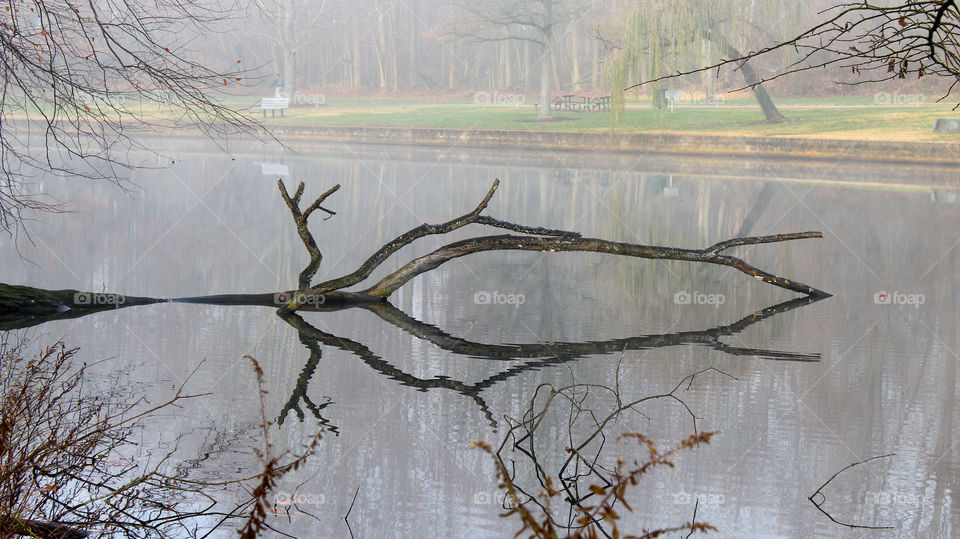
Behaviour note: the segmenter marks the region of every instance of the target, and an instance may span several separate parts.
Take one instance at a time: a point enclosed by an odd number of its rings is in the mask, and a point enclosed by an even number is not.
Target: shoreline
[[[272,122],[264,125],[277,139],[311,140],[321,142],[357,143],[384,145],[408,145],[454,148],[507,148],[515,150],[543,150],[622,154],[707,155],[715,157],[778,157],[807,160],[832,160],[843,159],[882,163],[960,164],[960,142],[894,141],[688,134],[678,133],[616,133],[542,131],[370,126],[289,126]]]

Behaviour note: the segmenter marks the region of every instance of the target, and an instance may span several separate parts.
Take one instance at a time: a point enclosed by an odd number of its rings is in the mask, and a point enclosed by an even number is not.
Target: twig
[[[856,466],[878,459],[894,456],[896,454],[887,454],[885,455],[875,456],[848,465],[835,473],[812,494],[808,498],[815,507],[835,523],[846,527],[860,529],[893,529],[893,526],[874,526],[853,524],[842,522],[836,519],[821,506],[826,502],[826,497],[822,491],[827,485],[839,475],[845,471]],[[813,499],[819,494],[822,499],[819,503]]]
[[[351,512],[356,500],[360,489],[359,483],[354,495],[354,496],[348,509],[346,513],[343,518],[346,524],[351,537],[352,539],[354,536],[351,527],[349,523],[348,518]]]

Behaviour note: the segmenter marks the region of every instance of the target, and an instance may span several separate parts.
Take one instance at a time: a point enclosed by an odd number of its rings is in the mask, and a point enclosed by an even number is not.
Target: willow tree
[[[621,41],[612,44],[616,51],[608,64],[608,78],[612,89],[613,119],[615,125],[622,120],[626,87],[634,79],[650,82],[656,104],[660,103],[662,92],[662,82],[679,72],[719,61],[725,58],[741,58],[751,43],[769,40],[774,32],[785,30],[783,21],[799,18],[784,12],[797,10],[777,0],[758,0],[747,2],[740,0],[717,0],[706,2],[695,0],[653,0],[631,4],[622,28],[615,30],[623,33]],[[734,66],[742,76],[746,86],[752,90],[768,122],[780,122],[786,120],[775,105],[752,64],[745,59]]]
[[[838,67],[853,73],[857,78],[852,82],[837,82],[844,84],[863,84],[915,77],[932,76],[945,79],[949,85],[947,97],[960,82],[960,8],[955,0],[909,0],[879,4],[858,1],[835,3],[816,13],[816,20],[785,39],[767,39],[762,47],[708,64],[650,79],[646,82],[654,83],[671,78],[709,71],[759,58],[791,51],[795,57],[788,63],[782,63],[782,68],[760,78],[757,84],[809,70]]]

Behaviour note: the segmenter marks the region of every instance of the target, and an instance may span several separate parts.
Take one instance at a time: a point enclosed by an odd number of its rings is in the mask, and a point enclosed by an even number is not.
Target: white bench
[[[263,97],[258,108],[262,109],[264,118],[266,118],[266,111],[270,110],[273,118],[275,117],[275,113],[278,109],[281,113],[281,119],[283,116],[283,110],[289,108],[290,101],[289,97]]]

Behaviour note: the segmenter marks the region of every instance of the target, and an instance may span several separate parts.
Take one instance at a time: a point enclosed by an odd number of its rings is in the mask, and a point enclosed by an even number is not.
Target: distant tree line
[[[496,28],[485,22],[486,40],[475,39],[478,34],[463,24],[471,15],[464,3],[439,0],[261,0],[247,10],[247,20],[236,33],[223,34],[208,54],[236,56],[248,67],[262,66],[262,87],[277,82],[303,92],[324,87],[361,92],[464,92],[494,89],[537,90],[540,86],[542,45],[516,34],[515,38],[500,39],[516,29]],[[602,65],[606,54],[603,43],[594,37],[596,29],[614,11],[614,0],[555,1],[549,3],[563,6],[563,11],[573,13],[553,26],[554,55],[546,60],[553,89],[598,89],[604,86]],[[493,10],[521,6],[523,2],[494,1],[473,3]]]
[[[258,91],[284,85],[289,93],[318,92],[356,94],[466,93],[495,90],[529,94],[541,93],[547,81],[551,92],[610,92],[612,70],[629,75],[627,83],[689,70],[787,41],[805,28],[824,21],[824,11],[839,4],[834,0],[818,0],[787,8],[777,2],[734,0],[710,3],[611,0],[253,0],[234,30],[208,39],[208,62],[235,57],[247,68],[259,68]],[[852,79],[851,72],[829,63],[824,69],[768,84],[779,95],[861,93],[865,91],[831,84],[835,81]],[[705,96],[744,86],[744,72],[725,70],[718,73],[686,77],[675,84],[698,87]],[[758,80],[770,79],[790,63],[788,49],[774,58],[750,62]],[[624,60],[623,48],[636,47],[630,55],[633,66],[610,66]]]

